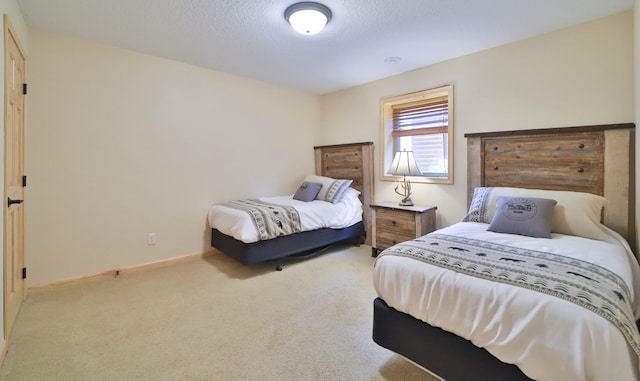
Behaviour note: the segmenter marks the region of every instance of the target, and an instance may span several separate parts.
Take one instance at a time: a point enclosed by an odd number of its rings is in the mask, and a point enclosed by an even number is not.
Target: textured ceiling
[[[333,17],[323,32],[312,37],[296,34],[283,17],[284,11],[294,0],[17,0],[29,27],[150,54],[318,94],[322,94],[372,81],[492,47],[632,9],[635,0],[320,0],[333,12]],[[384,63],[387,57],[402,57],[399,63]]]

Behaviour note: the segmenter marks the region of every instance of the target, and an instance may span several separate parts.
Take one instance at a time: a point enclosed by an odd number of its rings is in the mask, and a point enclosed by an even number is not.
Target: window
[[[422,175],[411,179],[415,182],[453,184],[453,84],[442,87],[384,99],[382,103],[382,139],[381,180],[393,181],[398,179],[387,173],[396,152],[404,150],[413,151]]]

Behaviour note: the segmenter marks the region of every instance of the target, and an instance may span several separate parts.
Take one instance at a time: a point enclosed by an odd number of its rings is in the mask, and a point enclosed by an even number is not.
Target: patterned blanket
[[[380,255],[395,255],[413,258],[437,266],[476,277],[521,287],[557,297],[574,303],[596,313],[610,321],[619,329],[639,357],[640,355],[640,335],[636,326],[630,302],[630,293],[626,284],[620,277],[608,270],[592,263],[559,255],[444,234],[432,233],[429,235],[393,246],[384,251]]]
[[[301,226],[299,214],[295,207],[264,202],[256,199],[248,199],[246,200],[236,200],[223,203],[224,206],[245,211],[249,214],[259,234],[260,240],[266,240],[285,235],[296,233],[301,231]]]

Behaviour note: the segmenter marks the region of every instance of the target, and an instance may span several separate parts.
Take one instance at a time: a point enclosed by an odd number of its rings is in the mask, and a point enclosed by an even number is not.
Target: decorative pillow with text
[[[473,196],[467,215],[463,218],[461,222],[474,222],[491,223],[496,211],[496,201],[499,196],[555,199],[556,203],[551,221],[551,232],[582,237],[596,240],[607,241],[610,237],[605,231],[601,222],[602,211],[606,203],[606,199],[598,195],[583,192],[547,190],[504,187],[476,187]]]
[[[512,197],[498,196],[496,200],[496,209],[490,225],[487,230],[496,232],[522,235],[539,238],[551,238],[551,222],[555,206],[557,204],[556,200],[526,197]]]

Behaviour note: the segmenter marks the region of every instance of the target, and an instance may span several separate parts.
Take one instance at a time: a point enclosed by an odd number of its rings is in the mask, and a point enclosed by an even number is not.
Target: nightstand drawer
[[[379,231],[392,231],[396,233],[411,236],[415,234],[415,214],[411,212],[383,209],[376,209],[376,225]]]
[[[376,244],[378,249],[384,249],[399,243],[410,240],[416,238],[415,233],[405,234],[400,234],[392,231],[384,232],[381,231],[376,234]]]
[[[380,251],[399,243],[413,239],[435,230],[435,213],[436,207],[404,206],[400,206],[396,203],[385,202],[371,205],[373,212],[373,221],[372,254],[375,256]]]

